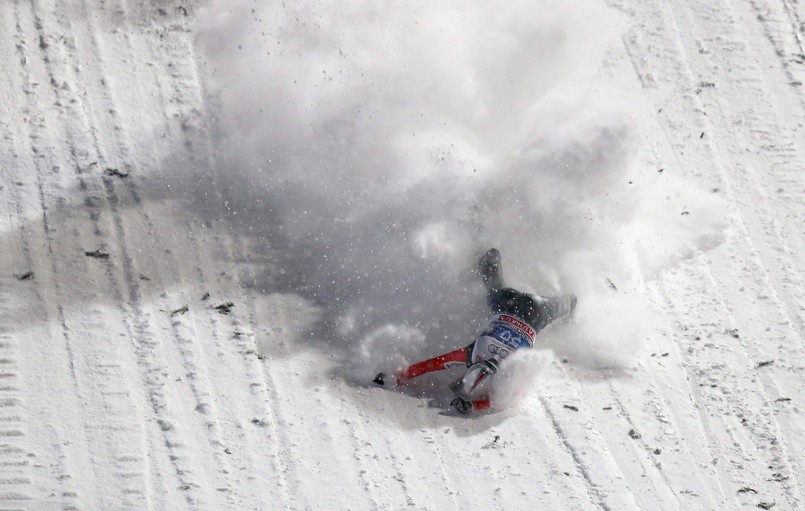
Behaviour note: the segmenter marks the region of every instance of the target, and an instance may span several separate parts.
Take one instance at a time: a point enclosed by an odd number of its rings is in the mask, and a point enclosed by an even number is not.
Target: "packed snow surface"
[[[805,361],[805,8],[799,0],[537,0],[438,2],[258,2],[242,0],[7,0],[0,10],[0,509],[514,509],[619,510],[805,508]],[[496,379],[497,411],[465,417],[448,410],[450,374],[428,376],[405,390],[372,386],[372,375],[467,345],[489,316],[475,262],[492,245],[502,250],[504,277],[512,286],[546,295],[574,292],[580,298],[575,318],[542,331],[535,350],[514,357]]]

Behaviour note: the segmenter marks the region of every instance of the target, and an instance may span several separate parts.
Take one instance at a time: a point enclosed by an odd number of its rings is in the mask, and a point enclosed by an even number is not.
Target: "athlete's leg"
[[[499,361],[494,358],[480,361],[470,365],[464,375],[448,385],[456,395],[465,399],[470,400],[477,387],[484,381],[494,375],[498,368]]]
[[[459,363],[467,365],[472,345],[470,345],[433,358],[416,363],[395,373],[398,385],[405,382],[405,381],[422,375],[431,372],[447,369]]]

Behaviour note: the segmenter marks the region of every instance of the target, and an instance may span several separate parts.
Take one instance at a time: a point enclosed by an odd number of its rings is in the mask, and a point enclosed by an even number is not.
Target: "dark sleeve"
[[[575,309],[576,299],[575,295],[570,294],[554,297],[546,297],[536,296],[534,297],[537,307],[537,318],[533,325],[538,331],[543,329],[549,324],[558,319],[567,319],[571,317]]]

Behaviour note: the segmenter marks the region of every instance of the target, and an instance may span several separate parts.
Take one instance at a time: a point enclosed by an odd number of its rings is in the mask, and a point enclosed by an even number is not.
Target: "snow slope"
[[[796,0],[697,1],[515,2],[491,10],[480,1],[434,6],[418,1],[380,11],[358,2],[258,6],[250,2],[9,0],[0,4],[0,238],[0,509],[301,509],[739,509],[804,507],[803,343],[805,339],[805,84],[805,8]],[[476,253],[492,243],[502,249],[508,279],[546,293],[573,290],[581,297],[576,322],[549,328],[542,338],[555,357],[514,407],[474,418],[447,413],[440,386],[397,393],[365,384],[372,372],[466,343],[484,320],[482,289],[471,269]]]

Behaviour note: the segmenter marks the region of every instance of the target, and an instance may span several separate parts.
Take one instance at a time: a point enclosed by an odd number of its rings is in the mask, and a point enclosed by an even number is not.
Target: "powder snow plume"
[[[619,17],[596,2],[514,1],[500,5],[481,1],[378,4],[357,1],[268,3],[220,1],[209,8],[197,39],[215,89],[209,91],[217,107],[214,123],[219,177],[231,190],[226,200],[234,225],[250,233],[251,255],[266,254],[272,263],[255,285],[265,292],[296,293],[317,304],[323,312],[317,333],[309,337],[350,360],[349,374],[362,377],[382,364],[395,364],[469,343],[486,317],[483,288],[473,269],[478,256],[492,245],[502,250],[505,276],[510,284],[546,295],[574,291],[580,298],[577,322],[546,338],[552,350],[576,352],[594,364],[629,364],[652,320],[645,302],[629,292],[677,259],[702,236],[718,235],[717,221],[693,233],[662,219],[657,197],[686,193],[683,187],[645,183],[640,193],[628,184],[639,175],[639,121],[630,113],[634,105],[603,70],[608,49],[618,44]]]

